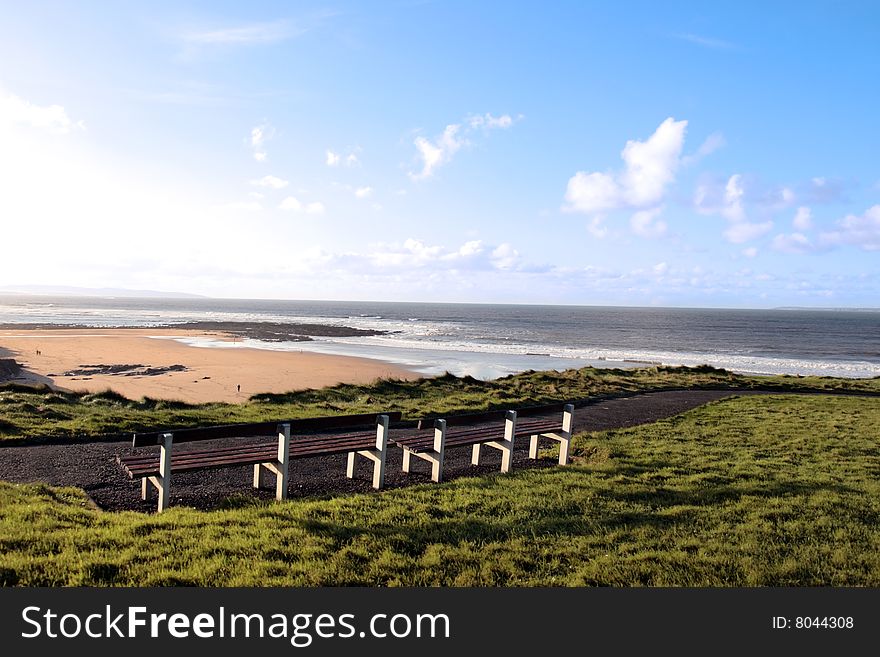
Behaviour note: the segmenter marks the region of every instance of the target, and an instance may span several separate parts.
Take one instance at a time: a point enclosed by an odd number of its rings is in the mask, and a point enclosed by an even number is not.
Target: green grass
[[[192,405],[181,402],[150,399],[131,400],[111,391],[93,394],[56,392],[13,385],[0,386],[0,440],[40,437],[85,438],[147,429],[172,428],[241,422],[268,421],[317,415],[391,411],[402,411],[406,418],[418,418],[427,414],[484,410],[641,391],[677,388],[758,388],[786,391],[808,390],[880,393],[880,379],[846,379],[783,376],[765,377],[739,375],[707,366],[693,368],[655,367],[631,370],[585,368],[560,372],[527,372],[488,382],[448,375],[414,381],[380,380],[368,385],[339,385],[318,390],[256,395],[244,404],[219,403]]]
[[[159,516],[94,511],[80,490],[0,483],[0,582],[10,585],[415,585],[806,586],[880,586],[880,398],[774,395],[724,400],[651,425],[577,436],[573,466],[535,469],[376,493],[268,504],[243,497],[229,501],[226,509],[206,513],[176,507]]]

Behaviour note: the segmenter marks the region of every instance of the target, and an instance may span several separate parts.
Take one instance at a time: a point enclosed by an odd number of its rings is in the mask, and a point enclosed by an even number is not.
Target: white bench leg
[[[505,439],[501,445],[502,457],[501,472],[505,473],[509,472],[512,466],[513,451],[515,434],[516,416],[516,411],[508,411],[505,420]]]
[[[433,447],[435,457],[432,463],[432,480],[437,483],[441,482],[445,453],[446,420],[440,419],[435,421],[435,431]]]
[[[141,486],[142,500],[146,501],[148,498],[148,494],[149,490],[148,486],[149,482],[147,476],[142,478]]]
[[[411,451],[403,447],[402,452],[403,452],[402,459],[402,471],[406,473],[410,473],[411,463]]]
[[[538,449],[539,435],[535,434],[530,437],[529,458],[532,459],[537,459]]]
[[[560,444],[559,465],[567,465],[569,461],[570,448],[572,436],[572,431],[574,407],[571,403],[564,406],[562,432]]]
[[[473,445],[472,450],[472,456],[471,461],[472,465],[479,465],[481,449],[482,444],[478,443]]]
[[[277,464],[278,471],[276,475],[276,500],[280,501],[287,499],[288,495],[289,466],[290,456],[290,424],[279,425]]]
[[[262,464],[254,464],[253,469],[253,488],[257,489],[261,488],[261,476],[263,467]]]
[[[346,474],[347,478],[351,479],[354,477],[356,462],[357,452],[349,452],[347,456],[347,465]]]
[[[171,456],[173,440],[173,436],[170,432],[163,435],[163,441],[160,452],[160,462],[159,466],[160,474],[156,481],[158,492],[158,505],[157,509],[159,514],[168,508],[170,500],[171,474]]]
[[[379,415],[378,420],[376,438],[376,457],[374,461],[374,468],[372,485],[374,489],[381,489],[384,485],[384,476],[388,442],[389,418],[387,415]]]

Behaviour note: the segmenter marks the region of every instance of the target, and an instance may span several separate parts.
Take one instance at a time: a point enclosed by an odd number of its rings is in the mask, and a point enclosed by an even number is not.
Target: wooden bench
[[[416,432],[393,439],[394,443],[403,449],[403,472],[410,472],[412,455],[428,462],[432,465],[431,479],[437,483],[441,480],[446,448],[472,446],[472,464],[478,465],[483,445],[502,451],[501,472],[509,472],[512,465],[514,442],[517,437],[531,437],[529,458],[537,459],[538,441],[542,436],[560,442],[559,464],[564,465],[568,463],[572,430],[573,404],[553,404],[514,410],[452,416],[433,420],[433,431],[422,430],[431,420],[420,421]],[[560,412],[562,417],[550,419],[538,417]]]
[[[259,489],[263,472],[268,471],[276,475],[276,499],[282,500],[287,498],[289,464],[292,459],[348,453],[347,476],[353,479],[356,457],[360,455],[374,462],[372,486],[377,489],[383,487],[389,423],[400,421],[401,412],[377,415],[367,414],[294,419],[288,421],[225,425],[212,427],[184,429],[133,434],[133,448],[160,445],[158,460],[155,453],[120,455],[116,458],[131,479],[142,479],[142,499],[147,500],[150,484],[158,490],[158,512],[164,511],[169,506],[172,472],[191,471],[246,465],[254,465],[253,486]],[[277,436],[274,441],[173,453],[172,444],[199,441],[232,438],[272,437]],[[363,428],[375,425],[375,431],[337,432],[346,429]]]

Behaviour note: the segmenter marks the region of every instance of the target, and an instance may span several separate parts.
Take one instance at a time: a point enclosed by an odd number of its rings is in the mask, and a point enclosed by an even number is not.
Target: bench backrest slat
[[[254,423],[248,423],[178,429],[170,429],[152,432],[134,433],[132,447],[139,447],[160,444],[164,433],[172,433],[175,443],[228,438],[239,438],[259,436],[274,436],[280,424],[291,424],[291,434],[315,432],[362,427],[367,428],[375,425],[377,413],[367,413],[352,415],[312,417]],[[402,415],[400,411],[381,413],[389,416],[389,422],[400,422]]]
[[[427,417],[419,420],[418,429],[428,429],[433,427],[435,419],[442,416],[447,422],[447,426],[452,427],[473,425],[493,421],[504,421],[507,410],[495,410],[485,412],[454,415],[448,415],[433,417]],[[533,406],[515,409],[519,418],[563,412],[565,402],[558,402],[552,404]]]

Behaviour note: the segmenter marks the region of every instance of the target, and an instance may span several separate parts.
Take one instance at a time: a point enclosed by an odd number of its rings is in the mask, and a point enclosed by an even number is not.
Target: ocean
[[[94,298],[13,296],[0,298],[0,324],[26,323],[148,327],[195,321],[275,322],[316,323],[388,331],[384,336],[316,338],[309,342],[264,342],[248,339],[232,343],[203,339],[183,340],[204,349],[251,347],[274,350],[299,350],[382,359],[428,375],[449,372],[487,380],[526,370],[563,369],[584,367],[639,367],[647,363],[669,365],[709,365],[743,373],[871,377],[880,376],[880,312],[865,310],[758,310],[560,306],[201,299]]]

